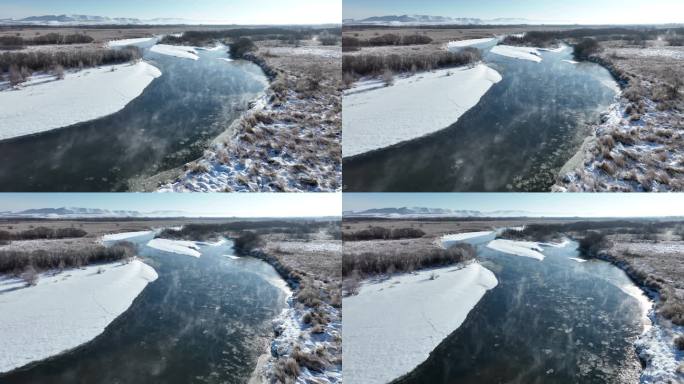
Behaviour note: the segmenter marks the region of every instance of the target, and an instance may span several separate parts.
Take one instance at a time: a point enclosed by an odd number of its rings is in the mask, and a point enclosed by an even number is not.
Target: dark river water
[[[625,292],[636,287],[622,271],[606,262],[592,260],[581,264],[568,258],[578,256],[574,242],[563,248],[544,247],[544,261],[502,253],[484,247],[493,236],[471,240],[477,245],[478,257],[484,265],[495,273],[499,284],[487,293],[469,314],[465,322],[433,351],[427,360],[398,383],[519,383],[524,384],[545,383],[637,383],[641,369],[633,344],[646,323],[643,310],[648,303],[641,302]]]
[[[149,51],[149,44],[144,45],[144,58],[163,72],[160,77],[152,81],[139,97],[133,100],[122,110],[112,115],[35,135],[0,141],[0,191],[116,191],[129,189],[129,179],[150,175],[179,166],[200,156],[209,141],[225,130],[230,124],[267,85],[267,81],[260,68],[249,62],[239,60],[227,62],[218,58],[228,58],[227,48],[216,50],[198,50],[199,61],[159,54]]]
[[[606,69],[594,63],[573,64],[563,61],[572,59],[572,48],[561,52],[542,52],[543,61],[539,63],[511,58],[487,52],[484,61],[501,74],[504,79],[490,88],[477,105],[463,115],[452,125],[431,135],[384,149],[344,159],[344,191],[432,191],[545,191],[549,189],[562,165],[578,150],[584,138],[590,135],[590,124],[598,121],[601,113],[613,102],[617,89],[617,84]]]
[[[51,383],[100,383],[104,384],[127,383],[227,383],[234,384],[247,382],[256,362],[260,340],[272,333],[270,323],[285,307],[287,293],[277,285],[284,283],[272,267],[264,262],[250,258],[232,259],[226,256],[233,254],[231,241],[219,246],[205,245],[200,248],[201,258],[163,252],[143,245],[153,236],[144,236],[132,239],[140,245],[140,253],[158,273],[158,279],[147,286],[127,310],[106,328],[104,332],[91,342],[65,354],[28,366],[0,379],[2,384]]]

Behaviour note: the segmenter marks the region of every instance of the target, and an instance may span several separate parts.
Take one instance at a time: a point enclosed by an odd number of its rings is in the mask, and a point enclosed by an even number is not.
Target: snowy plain
[[[0,372],[6,372],[35,361],[41,360],[74,348],[95,338],[117,317],[127,309],[147,285],[158,277],[153,268],[138,260],[127,264],[115,263],[89,266],[81,269],[66,270],[57,274],[50,272],[41,274],[36,286],[26,287],[23,280],[16,278],[0,279],[0,311],[2,322],[0,329]]]
[[[182,58],[185,58],[198,61],[199,57],[195,48],[186,46],[178,46],[162,44],[155,44],[150,50],[155,53]]]
[[[525,47],[502,45],[498,45],[493,47],[490,52],[499,55],[513,58],[517,59],[533,61],[538,63],[542,61],[542,58],[539,52],[539,49],[534,47]]]
[[[156,238],[149,241],[146,245],[149,247],[166,252],[180,254],[199,258],[202,255],[199,251],[199,247],[196,243],[192,241],[175,240]]]
[[[476,105],[484,94],[495,84],[502,80],[501,74],[482,63],[473,67],[465,67],[432,71],[395,79],[394,84],[386,87],[381,81],[373,80],[360,82],[345,93],[343,100],[343,156],[347,157],[390,146],[405,141],[421,137],[448,127],[455,122],[467,111]],[[424,114],[427,109],[430,113]]]
[[[114,65],[91,68],[76,72],[67,72],[63,80],[57,80],[52,76],[39,78],[34,81],[29,81],[19,88],[0,91],[0,140],[38,133],[110,115],[122,109],[131,101],[140,95],[147,86],[162,73],[155,67],[142,60],[136,63]]]
[[[343,359],[343,373],[345,382],[371,384],[388,382],[409,372],[425,360],[436,346],[463,323],[467,316],[487,291],[499,284],[494,274],[478,263],[473,262],[464,266],[454,266],[399,275],[379,282],[367,281],[361,287],[358,295],[343,298],[344,316],[343,338],[344,342]]]

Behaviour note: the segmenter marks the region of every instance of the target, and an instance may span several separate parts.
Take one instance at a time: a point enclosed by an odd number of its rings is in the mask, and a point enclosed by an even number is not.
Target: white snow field
[[[154,233],[154,231],[139,231],[135,232],[127,232],[112,234],[107,234],[103,235],[102,240],[105,241],[118,241],[141,236],[148,235]]]
[[[0,334],[0,372],[7,372],[32,362],[44,359],[74,348],[95,338],[117,317],[129,308],[135,298],[140,294],[147,284],[157,279],[157,274],[153,268],[138,260],[127,264],[115,263],[88,266],[82,269],[66,270],[58,274],[42,273],[36,286],[26,288],[23,280],[16,278],[0,279],[0,314],[1,319]]]
[[[132,64],[123,64],[86,69],[76,72],[66,72],[64,80],[45,81],[28,85],[15,89],[0,91],[0,140],[43,132],[112,114],[122,109],[131,101],[140,95],[147,86],[162,73],[155,67],[143,61]]]
[[[488,248],[501,252],[536,259],[540,261],[544,260],[545,256],[541,253],[543,250],[539,243],[527,241],[518,241],[503,239],[495,239],[487,244]]]
[[[475,46],[485,45],[490,43],[496,39],[494,38],[482,38],[480,39],[471,39],[455,41],[451,41],[447,43],[447,49],[457,48],[461,48]]]
[[[370,282],[364,283],[356,296],[343,298],[344,317],[343,338],[344,342],[343,359],[343,380],[349,383],[384,384],[411,371],[428,357],[430,352],[445,338],[461,325],[467,316],[487,291],[499,284],[494,274],[479,264],[474,262],[465,266],[441,268],[396,276],[378,283]]]
[[[454,234],[450,234],[442,236],[440,240],[443,242],[460,241],[473,238],[485,236],[492,234],[495,231],[481,231],[477,232],[469,232]]]
[[[199,59],[196,49],[194,47],[184,46],[180,46],[161,44],[155,44],[150,50],[153,52],[165,55],[173,56],[181,58],[185,58],[195,60]]]
[[[108,42],[107,41],[107,46],[112,47],[119,47],[123,46],[132,45],[148,42],[154,39],[154,37],[150,37],[146,38],[136,38],[128,39],[112,40]]]
[[[175,240],[157,238],[149,241],[146,245],[152,248],[167,252],[172,253],[180,254],[199,258],[202,255],[199,251],[199,247],[196,243],[191,241]]]
[[[380,81],[364,81],[346,92],[343,98],[343,157],[352,156],[420,137],[443,129],[457,121],[466,111],[475,106],[492,85],[502,80],[501,74],[482,63],[473,67],[466,67],[438,70],[395,79],[394,85],[384,87]]]
[[[498,45],[490,49],[492,53],[504,56],[518,59],[525,60],[533,61],[538,63],[542,61],[541,55],[539,53],[538,49],[533,47],[523,47],[503,45]]]

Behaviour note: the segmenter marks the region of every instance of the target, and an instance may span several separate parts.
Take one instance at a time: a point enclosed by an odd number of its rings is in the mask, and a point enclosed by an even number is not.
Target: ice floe
[[[423,136],[444,129],[457,121],[464,113],[477,104],[482,96],[495,84],[502,80],[501,74],[482,63],[473,67],[464,67],[426,72],[407,77],[400,77],[395,80],[393,85],[385,87],[381,81],[363,81],[345,93],[343,100],[343,157],[351,156],[386,147]]]
[[[358,295],[344,298],[343,359],[343,375],[346,383],[386,383],[409,372],[429,357],[430,352],[446,337],[459,327],[486,292],[499,283],[491,271],[477,263],[471,263],[464,266],[455,266],[395,276],[380,282],[367,282],[362,285]]]
[[[116,112],[122,109],[131,101],[140,95],[153,80],[162,75],[158,69],[144,61],[131,64],[123,64],[90,68],[75,72],[67,72],[63,80],[51,79],[37,83],[30,82],[17,88],[0,91],[0,140],[43,132],[102,117]]]
[[[498,45],[493,47],[490,52],[499,55],[513,58],[517,59],[533,61],[538,63],[542,61],[542,57],[539,53],[538,48],[530,47],[525,47],[502,45]]]
[[[194,242],[190,241],[156,238],[149,241],[146,245],[149,247],[166,252],[174,253],[196,257],[200,258],[199,246]]]
[[[25,365],[31,362],[41,360],[74,348],[95,338],[117,317],[129,308],[133,301],[149,283],[157,279],[157,273],[152,268],[137,259],[127,264],[115,263],[89,266],[81,269],[66,270],[60,273],[42,273],[36,286],[29,287],[19,278],[0,279],[0,372],[6,372]]]
[[[193,47],[185,46],[181,46],[161,44],[155,44],[150,50],[155,53],[182,58],[185,58],[195,60],[199,59],[196,49]]]

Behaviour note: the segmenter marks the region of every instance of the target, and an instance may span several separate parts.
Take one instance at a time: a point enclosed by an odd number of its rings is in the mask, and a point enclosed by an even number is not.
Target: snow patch
[[[110,115],[122,109],[131,101],[140,95],[147,86],[162,73],[155,67],[143,61],[132,64],[123,64],[87,69],[75,72],[67,72],[63,80],[46,81],[0,92],[0,140],[38,133]]]
[[[343,376],[346,383],[386,383],[409,372],[425,360],[438,344],[462,324],[466,317],[487,291],[495,287],[499,283],[492,272],[477,263],[471,263],[460,268],[455,266],[400,275],[380,282],[367,282],[362,285],[358,295],[344,298],[343,359]]]
[[[487,244],[487,248],[489,248],[501,252],[536,259],[540,261],[544,260],[545,256],[541,253],[543,250],[539,243],[527,241],[517,241],[505,239],[495,239]]]
[[[0,312],[2,316],[2,325],[0,329],[0,372],[6,372],[34,361],[42,360],[74,348],[95,338],[117,317],[129,308],[135,298],[140,294],[147,284],[157,279],[157,273],[152,268],[137,259],[128,264],[114,263],[90,266],[80,269],[67,270],[61,273],[42,273],[36,286],[26,287],[23,281],[16,278],[0,279]]]
[[[136,38],[128,39],[112,40],[108,42],[107,41],[107,46],[112,47],[119,47],[131,45],[134,45],[151,41],[155,38],[152,37],[147,37],[149,38]]]
[[[191,241],[175,240],[157,238],[149,241],[146,245],[149,247],[157,249],[166,252],[174,253],[191,256],[199,258],[202,255],[199,251],[199,247],[196,243]]]
[[[143,236],[152,234],[155,231],[139,231],[135,232],[127,232],[112,234],[107,234],[103,235],[102,240],[105,241],[118,241],[135,237]]]
[[[195,48],[194,47],[160,44],[155,44],[150,50],[155,53],[182,58],[185,58],[198,61],[199,57]]]
[[[345,93],[343,100],[343,157],[351,156],[386,147],[432,133],[448,127],[460,118],[466,111],[475,106],[492,85],[502,80],[501,74],[482,63],[473,67],[465,67],[453,69],[444,69],[396,79],[393,85],[385,87],[379,80],[362,82]]]
[[[471,39],[455,41],[451,41],[447,43],[447,49],[458,48],[468,47],[472,46],[483,45],[493,42],[496,38],[483,38],[479,39]]]
[[[561,61],[572,64],[578,64],[580,63],[574,60],[569,60],[565,59]]]
[[[585,259],[573,257],[571,257],[568,259],[575,261],[579,263],[583,263],[588,261]]]
[[[454,241],[460,241],[477,237],[488,236],[486,235],[491,235],[495,231],[481,231],[477,232],[468,232],[455,234],[451,234],[445,235],[441,237],[441,242]]]
[[[531,47],[523,47],[503,45],[498,45],[493,47],[490,52],[499,55],[513,58],[517,59],[533,61],[538,63],[542,61],[540,54],[537,48]]]

